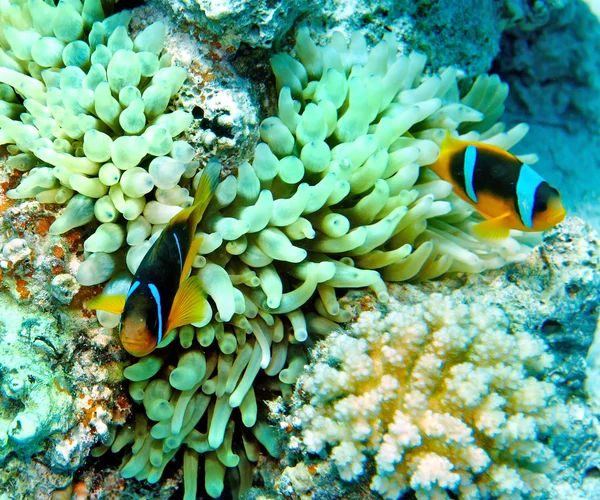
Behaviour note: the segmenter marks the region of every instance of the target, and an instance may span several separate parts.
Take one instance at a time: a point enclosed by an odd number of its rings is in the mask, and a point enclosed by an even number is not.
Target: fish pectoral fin
[[[84,304],[89,309],[100,310],[120,315],[124,308],[126,300],[126,295],[109,295],[100,294]]]
[[[182,267],[182,272],[180,280],[180,286],[188,277],[194,260],[204,239],[203,237],[198,237],[192,241],[189,250]]]
[[[494,239],[496,240],[508,238],[510,231],[510,226],[509,228],[507,219],[510,215],[510,213],[506,213],[500,216],[477,224],[472,228],[475,235],[485,239]]]
[[[202,286],[200,279],[196,276],[192,276],[182,282],[175,296],[168,319],[166,332],[170,332],[173,329],[193,323],[204,321],[209,306],[206,298],[206,294]]]

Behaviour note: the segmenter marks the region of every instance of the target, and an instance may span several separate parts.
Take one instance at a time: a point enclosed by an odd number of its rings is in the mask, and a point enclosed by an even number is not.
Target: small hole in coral
[[[228,126],[220,124],[218,120],[218,116],[216,116],[211,119],[206,118],[202,118],[200,125],[204,130],[210,130],[215,133],[219,137],[234,138],[234,134]]]
[[[192,115],[194,119],[202,119],[204,116],[204,111],[201,107],[197,106],[195,106],[192,111]]]
[[[146,4],[146,0],[119,0],[114,7],[114,11],[115,13],[128,9],[132,9]]]
[[[558,321],[552,320],[547,320],[542,324],[541,329],[542,334],[547,335],[552,335],[558,333],[562,331],[562,326]]]
[[[600,470],[596,467],[590,467],[592,468],[588,468],[585,472],[584,475],[587,480],[589,478],[594,479],[600,479]]]

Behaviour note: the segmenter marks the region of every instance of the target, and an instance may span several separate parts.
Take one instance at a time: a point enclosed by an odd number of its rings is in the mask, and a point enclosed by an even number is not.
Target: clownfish
[[[549,184],[529,166],[507,151],[499,147],[483,143],[458,140],[447,134],[441,145],[441,150],[438,160],[428,167],[442,179],[452,184],[457,195],[470,204],[488,220],[475,225],[473,229],[474,233],[482,238],[495,239],[507,238],[511,229],[529,232],[536,232],[550,229],[563,220],[566,215],[559,192]]]
[[[101,295],[89,301],[86,305],[89,309],[98,309],[121,315],[120,326],[120,339],[123,346],[132,356],[141,357],[150,354],[169,332],[178,327],[201,321],[205,316],[208,304],[200,279],[196,276],[188,277],[194,259],[203,240],[201,237],[194,239],[196,228],[218,184],[220,172],[220,163],[210,161],[202,173],[192,206],[181,211],[172,218],[160,236],[150,248],[137,269],[126,295]]]

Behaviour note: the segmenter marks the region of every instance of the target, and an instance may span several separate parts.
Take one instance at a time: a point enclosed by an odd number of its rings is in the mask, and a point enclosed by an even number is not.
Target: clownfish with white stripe
[[[471,205],[488,220],[475,225],[472,230],[479,237],[490,239],[503,239],[508,237],[511,229],[529,232],[536,232],[548,230],[563,220],[566,215],[559,192],[549,184],[529,166],[507,151],[499,147],[479,142],[472,142],[455,139],[448,132],[441,146],[441,150],[438,160],[428,167],[442,179],[452,184],[457,195]]]
[[[121,314],[120,337],[123,347],[132,355],[138,357],[145,356],[152,352],[168,333],[174,329],[203,319],[209,306],[200,279],[196,276],[189,277],[193,261],[199,249],[203,239],[194,237],[197,226],[218,184],[220,169],[220,163],[211,161],[202,172],[193,205],[181,211],[172,218],[160,236],[148,251],[135,273],[127,295],[101,295],[89,301],[86,305],[89,309],[96,309]]]

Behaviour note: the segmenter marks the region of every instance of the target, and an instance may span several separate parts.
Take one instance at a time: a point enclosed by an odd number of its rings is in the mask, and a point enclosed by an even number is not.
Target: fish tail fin
[[[187,223],[195,233],[196,228],[214,193],[219,180],[221,163],[215,159],[211,159],[202,172],[195,196],[193,205],[181,211],[170,220],[169,224],[172,225],[179,223]]]

